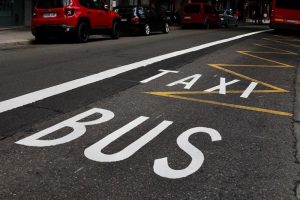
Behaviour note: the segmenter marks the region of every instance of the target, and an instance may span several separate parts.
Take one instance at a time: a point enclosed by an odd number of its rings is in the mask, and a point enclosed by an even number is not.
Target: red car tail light
[[[141,20],[137,17],[135,17],[131,19],[131,22],[134,23],[139,23],[140,21]]]
[[[73,16],[75,12],[75,9],[73,8],[65,8],[65,15],[68,16]]]

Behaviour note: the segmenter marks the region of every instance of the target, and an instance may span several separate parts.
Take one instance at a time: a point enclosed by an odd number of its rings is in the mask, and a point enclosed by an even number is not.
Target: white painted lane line
[[[186,49],[166,54],[148,59],[134,63],[122,66],[108,70],[92,75],[71,81],[47,88],[30,93],[10,99],[0,102],[0,113],[1,113],[23,106],[60,94],[80,87],[84,86],[106,79],[110,78],[129,71],[143,67],[171,58],[197,51],[211,47],[220,44],[225,43],[236,40],[246,37],[265,32],[269,31],[271,30],[264,30],[262,31],[258,31],[240,35],[233,37],[212,42]]]

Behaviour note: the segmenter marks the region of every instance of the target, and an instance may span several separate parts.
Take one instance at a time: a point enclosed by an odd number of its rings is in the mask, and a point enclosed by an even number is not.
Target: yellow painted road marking
[[[295,39],[294,37],[290,37],[278,35],[273,35],[278,38],[283,38],[278,40],[282,40],[293,41],[299,41],[300,43],[300,39]]]
[[[298,47],[300,47],[300,45],[296,44],[293,44],[289,43],[276,40],[268,38],[262,38],[262,39],[273,42],[284,44],[291,46]]]
[[[256,82],[270,89],[268,90],[253,90],[252,93],[285,93],[290,92],[286,90],[273,85],[250,77],[226,68],[233,67],[246,67],[269,68],[294,68],[294,66],[259,56],[256,54],[264,54],[262,55],[271,54],[294,55],[298,55],[297,53],[277,48],[270,46],[272,44],[254,44],[257,46],[269,49],[276,50],[271,52],[270,51],[266,52],[258,51],[260,52],[244,51],[236,51],[243,55],[248,56],[260,60],[266,61],[271,63],[274,65],[250,65],[228,64],[207,64],[211,67],[225,72],[239,77],[253,82]],[[288,112],[249,106],[240,105],[208,100],[182,96],[179,95],[195,95],[199,94],[201,95],[206,94],[204,95],[213,94],[219,94],[219,91],[208,92],[206,91],[161,91],[159,92],[145,92],[148,94],[178,99],[184,100],[201,103],[205,103],[215,105],[227,107],[253,111],[272,114],[284,116],[293,116],[293,114]],[[241,94],[245,91],[241,90],[229,90],[225,92],[228,94]]]
[[[270,49],[275,50],[282,52],[284,52],[288,53],[292,55],[297,55],[299,54],[291,51],[290,51],[277,48],[273,47],[268,46],[270,45],[262,44],[256,44],[254,45],[258,46]]]
[[[219,91],[214,91],[210,92],[206,91],[161,91],[159,92],[147,92],[145,93],[151,94],[164,96],[167,95],[188,95],[205,94],[219,94]],[[283,93],[282,91],[276,90],[253,90],[252,93]],[[244,93],[244,90],[230,90],[226,91],[226,94],[240,94]]]
[[[260,84],[272,89],[282,92],[289,92],[286,90],[275,86],[258,80],[242,74],[236,72],[225,68],[223,67],[221,67],[216,64],[210,64],[208,65],[214,68],[219,69],[228,73],[242,78],[250,81],[260,83]]]
[[[156,96],[161,96],[178,99],[196,102],[200,103],[204,103],[209,104],[221,106],[233,108],[238,108],[238,109],[254,111],[259,112],[272,114],[284,116],[288,116],[290,117],[294,115],[291,113],[274,110],[256,107],[244,106],[242,105],[232,104],[221,102],[209,100],[200,99],[187,97],[175,95],[169,95],[165,93],[159,92],[147,92],[147,94],[158,95]]]
[[[257,56],[252,54],[248,51],[239,51],[237,52],[254,58],[266,61],[277,64],[277,65],[281,65],[283,67],[295,67],[287,64],[285,64],[280,62],[265,58]]]

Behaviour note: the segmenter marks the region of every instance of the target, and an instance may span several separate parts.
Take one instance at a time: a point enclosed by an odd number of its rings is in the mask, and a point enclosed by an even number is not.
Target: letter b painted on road
[[[86,126],[87,126],[104,123],[110,120],[114,117],[114,113],[108,110],[96,108],[94,108],[82,113],[77,115],[71,118],[53,126],[46,129],[30,136],[16,142],[18,144],[28,146],[42,147],[49,146],[53,146],[66,143],[76,139],[85,134],[86,130]],[[60,138],[49,140],[44,140],[39,138],[41,138],[62,129],[66,127],[70,127],[74,130],[70,133]],[[99,114],[103,115],[99,118],[91,121],[82,122],[78,122],[81,120],[85,118],[93,115],[94,114]]]

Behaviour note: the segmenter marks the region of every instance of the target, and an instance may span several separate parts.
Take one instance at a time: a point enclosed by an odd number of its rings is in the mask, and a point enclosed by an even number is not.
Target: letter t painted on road
[[[151,81],[161,77],[169,73],[177,73],[180,71],[176,71],[166,70],[161,69],[157,71],[159,71],[162,72],[158,74],[146,79],[142,81],[139,82],[143,83],[147,83]]]

